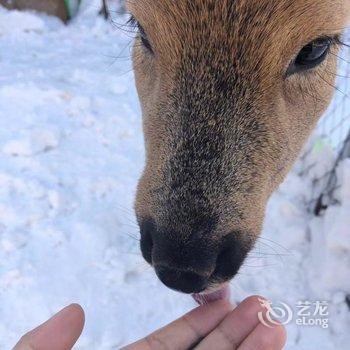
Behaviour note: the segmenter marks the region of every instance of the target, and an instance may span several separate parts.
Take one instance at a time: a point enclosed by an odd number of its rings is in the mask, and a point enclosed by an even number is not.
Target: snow
[[[54,18],[29,12],[10,12],[0,7],[0,292],[0,349],[9,349],[23,333],[32,328],[69,303],[78,302],[85,308],[87,320],[85,331],[75,349],[113,349],[126,344],[169,322],[195,306],[190,297],[173,292],[162,285],[141,257],[138,246],[138,231],[132,208],[136,184],[143,166],[144,156],[140,114],[129,57],[131,38],[96,16],[97,3],[86,1],[80,15],[67,27]],[[329,328],[288,325],[289,340],[286,349],[348,349],[350,314],[345,299],[350,290],[349,268],[350,264],[350,161],[344,161],[338,169],[343,185],[337,194],[340,203],[326,211],[323,217],[311,219],[304,205],[311,186],[292,172],[270,201],[263,235],[239,275],[232,283],[233,302],[252,294],[262,294],[277,303],[285,302],[294,309],[298,301],[327,300],[330,304]]]
[[[315,252],[314,254],[313,263],[318,266],[317,273],[319,277],[317,281],[317,285],[321,290],[326,288],[335,291],[343,289],[349,291],[350,289],[350,272],[349,268],[350,264],[350,207],[350,158],[342,162],[338,168],[338,178],[342,181],[343,185],[336,195],[340,204],[330,207],[322,218],[314,218],[311,223],[311,234],[314,239],[312,241],[312,248]],[[322,241],[322,245],[315,242]]]
[[[14,36],[18,35],[24,32],[41,32],[45,31],[45,25],[42,19],[34,14],[26,13],[26,14],[16,11],[5,13],[3,10],[0,19],[0,35]]]

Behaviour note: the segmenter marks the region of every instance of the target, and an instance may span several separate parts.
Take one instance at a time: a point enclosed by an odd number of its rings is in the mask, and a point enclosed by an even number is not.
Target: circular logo
[[[258,317],[260,322],[267,327],[272,328],[278,325],[285,325],[291,322],[293,316],[293,312],[291,308],[286,303],[280,302],[278,306],[274,306],[271,302],[263,299],[259,299],[260,305],[266,310],[258,312]]]

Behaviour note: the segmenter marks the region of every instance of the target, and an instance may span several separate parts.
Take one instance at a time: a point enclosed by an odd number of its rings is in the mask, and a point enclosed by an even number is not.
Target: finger
[[[14,349],[15,350],[48,350],[46,349],[55,350],[70,350],[76,342],[79,337],[80,336],[84,326],[84,311],[78,304],[72,304],[62,310],[47,321],[35,329],[24,335]]]
[[[262,298],[258,296],[252,296],[243,301],[240,305],[225,318],[217,328],[212,331],[195,349],[198,350],[207,350],[211,349],[222,350],[230,350],[238,348],[239,344],[252,332],[259,323],[258,314],[261,311],[265,311],[260,301]]]
[[[282,325],[274,326],[272,329],[262,324],[259,324],[254,330],[243,342],[239,347],[238,350],[257,350],[255,349],[264,350],[282,350],[286,342],[287,337],[285,329]]]
[[[219,301],[214,303],[199,307],[167,326],[159,330],[145,338],[135,343],[124,348],[124,350],[161,350],[165,349],[180,350],[187,349],[196,344],[204,337],[212,331],[225,317],[233,308],[229,302],[225,301]]]

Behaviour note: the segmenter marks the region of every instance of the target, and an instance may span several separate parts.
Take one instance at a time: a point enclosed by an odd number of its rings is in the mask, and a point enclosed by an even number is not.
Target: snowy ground
[[[138,250],[138,230],[135,224],[132,207],[135,186],[143,164],[143,146],[140,115],[128,58],[130,38],[95,16],[97,7],[85,7],[83,13],[67,28],[55,19],[30,13],[8,12],[0,7],[0,349],[9,349],[22,333],[40,323],[62,307],[72,302],[79,302],[86,311],[86,330],[75,349],[115,349],[165,324],[195,306],[191,298],[171,291],[161,285],[150,268],[143,261]],[[329,328],[296,326],[294,319],[288,326],[289,336],[287,349],[348,349],[350,341],[350,313],[345,301],[346,292],[350,292],[349,258],[350,246],[349,220],[350,204],[350,164],[348,160],[339,170],[345,184],[338,195],[344,205],[330,209],[324,218],[310,220],[302,203],[310,188],[295,175],[291,175],[270,202],[263,236],[239,277],[232,282],[233,300],[238,301],[251,294],[262,294],[276,303],[286,302],[296,313],[298,301],[329,301]]]

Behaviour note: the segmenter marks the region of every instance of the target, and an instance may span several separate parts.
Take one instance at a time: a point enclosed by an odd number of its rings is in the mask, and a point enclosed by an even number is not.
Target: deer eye
[[[154,53],[153,50],[152,46],[145,31],[141,25],[141,24],[137,22],[137,26],[139,34],[142,44],[149,52],[153,54]]]
[[[304,46],[295,59],[288,68],[287,75],[291,75],[296,73],[309,70],[314,68],[321,64],[326,58],[328,54],[333,42],[332,38],[320,38],[315,40]]]
[[[130,26],[133,32],[135,29],[141,42],[145,49],[146,49],[151,53],[153,54],[154,53],[152,47],[152,46],[144,29],[137,19],[131,14],[128,21],[127,22],[127,26]]]

